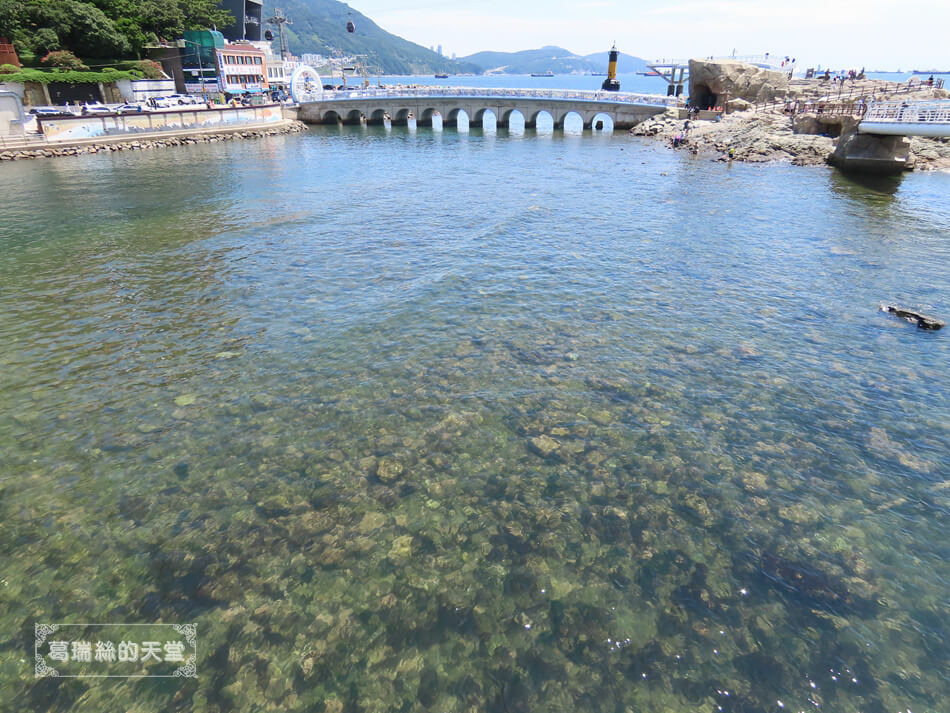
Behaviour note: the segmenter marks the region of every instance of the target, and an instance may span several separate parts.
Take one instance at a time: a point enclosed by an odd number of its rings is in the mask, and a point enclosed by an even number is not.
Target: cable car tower
[[[290,58],[290,54],[286,44],[283,28],[285,24],[289,25],[293,24],[291,20],[285,16],[280,8],[275,8],[274,16],[267,19],[267,23],[271,24],[276,26],[278,30],[281,56],[282,59],[286,60]],[[268,30],[268,34],[273,38],[273,34]]]

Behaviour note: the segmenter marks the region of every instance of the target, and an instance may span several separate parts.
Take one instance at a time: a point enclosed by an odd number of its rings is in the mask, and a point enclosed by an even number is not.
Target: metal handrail
[[[584,101],[616,104],[623,103],[678,106],[678,98],[660,95],[578,90],[517,89],[499,89],[456,87],[406,87],[391,89],[362,89],[350,91],[342,90],[325,90],[320,101],[345,101],[355,99],[383,98],[387,99],[438,98],[492,98],[543,99],[561,101]]]
[[[864,117],[864,121],[883,123],[909,123],[950,124],[950,101],[925,101],[911,102],[889,101],[887,102],[877,102],[870,104]]]

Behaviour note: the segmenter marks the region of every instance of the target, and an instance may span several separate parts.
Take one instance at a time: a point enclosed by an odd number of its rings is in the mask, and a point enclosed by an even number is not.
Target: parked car
[[[123,104],[115,108],[115,113],[121,114],[136,113],[140,113],[144,111],[142,105],[133,103],[129,103]]]
[[[173,94],[168,96],[152,97],[149,101],[153,106],[161,108],[167,108],[184,105],[191,105],[201,103],[201,99],[189,95]]]
[[[77,115],[64,108],[54,107],[37,107],[30,109],[29,113],[39,118],[56,118],[73,117]]]
[[[101,114],[112,113],[112,109],[107,106],[100,103],[85,103],[81,109],[81,114],[85,115],[92,114]]]

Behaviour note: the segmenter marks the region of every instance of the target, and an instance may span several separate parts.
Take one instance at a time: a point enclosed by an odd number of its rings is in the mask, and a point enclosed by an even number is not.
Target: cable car
[[[354,22],[352,20],[348,20],[346,24],[346,31],[349,33],[355,33],[355,29],[356,29]]]
[[[269,29],[264,32],[264,37],[266,41],[273,41],[274,37],[273,31]]]

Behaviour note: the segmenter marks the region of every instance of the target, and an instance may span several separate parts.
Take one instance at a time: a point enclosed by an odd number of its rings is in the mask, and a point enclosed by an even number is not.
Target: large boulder
[[[787,96],[789,78],[786,72],[765,69],[752,64],[731,60],[689,60],[689,93],[691,105],[704,109],[723,105],[724,101],[740,99],[753,103],[770,102]]]

